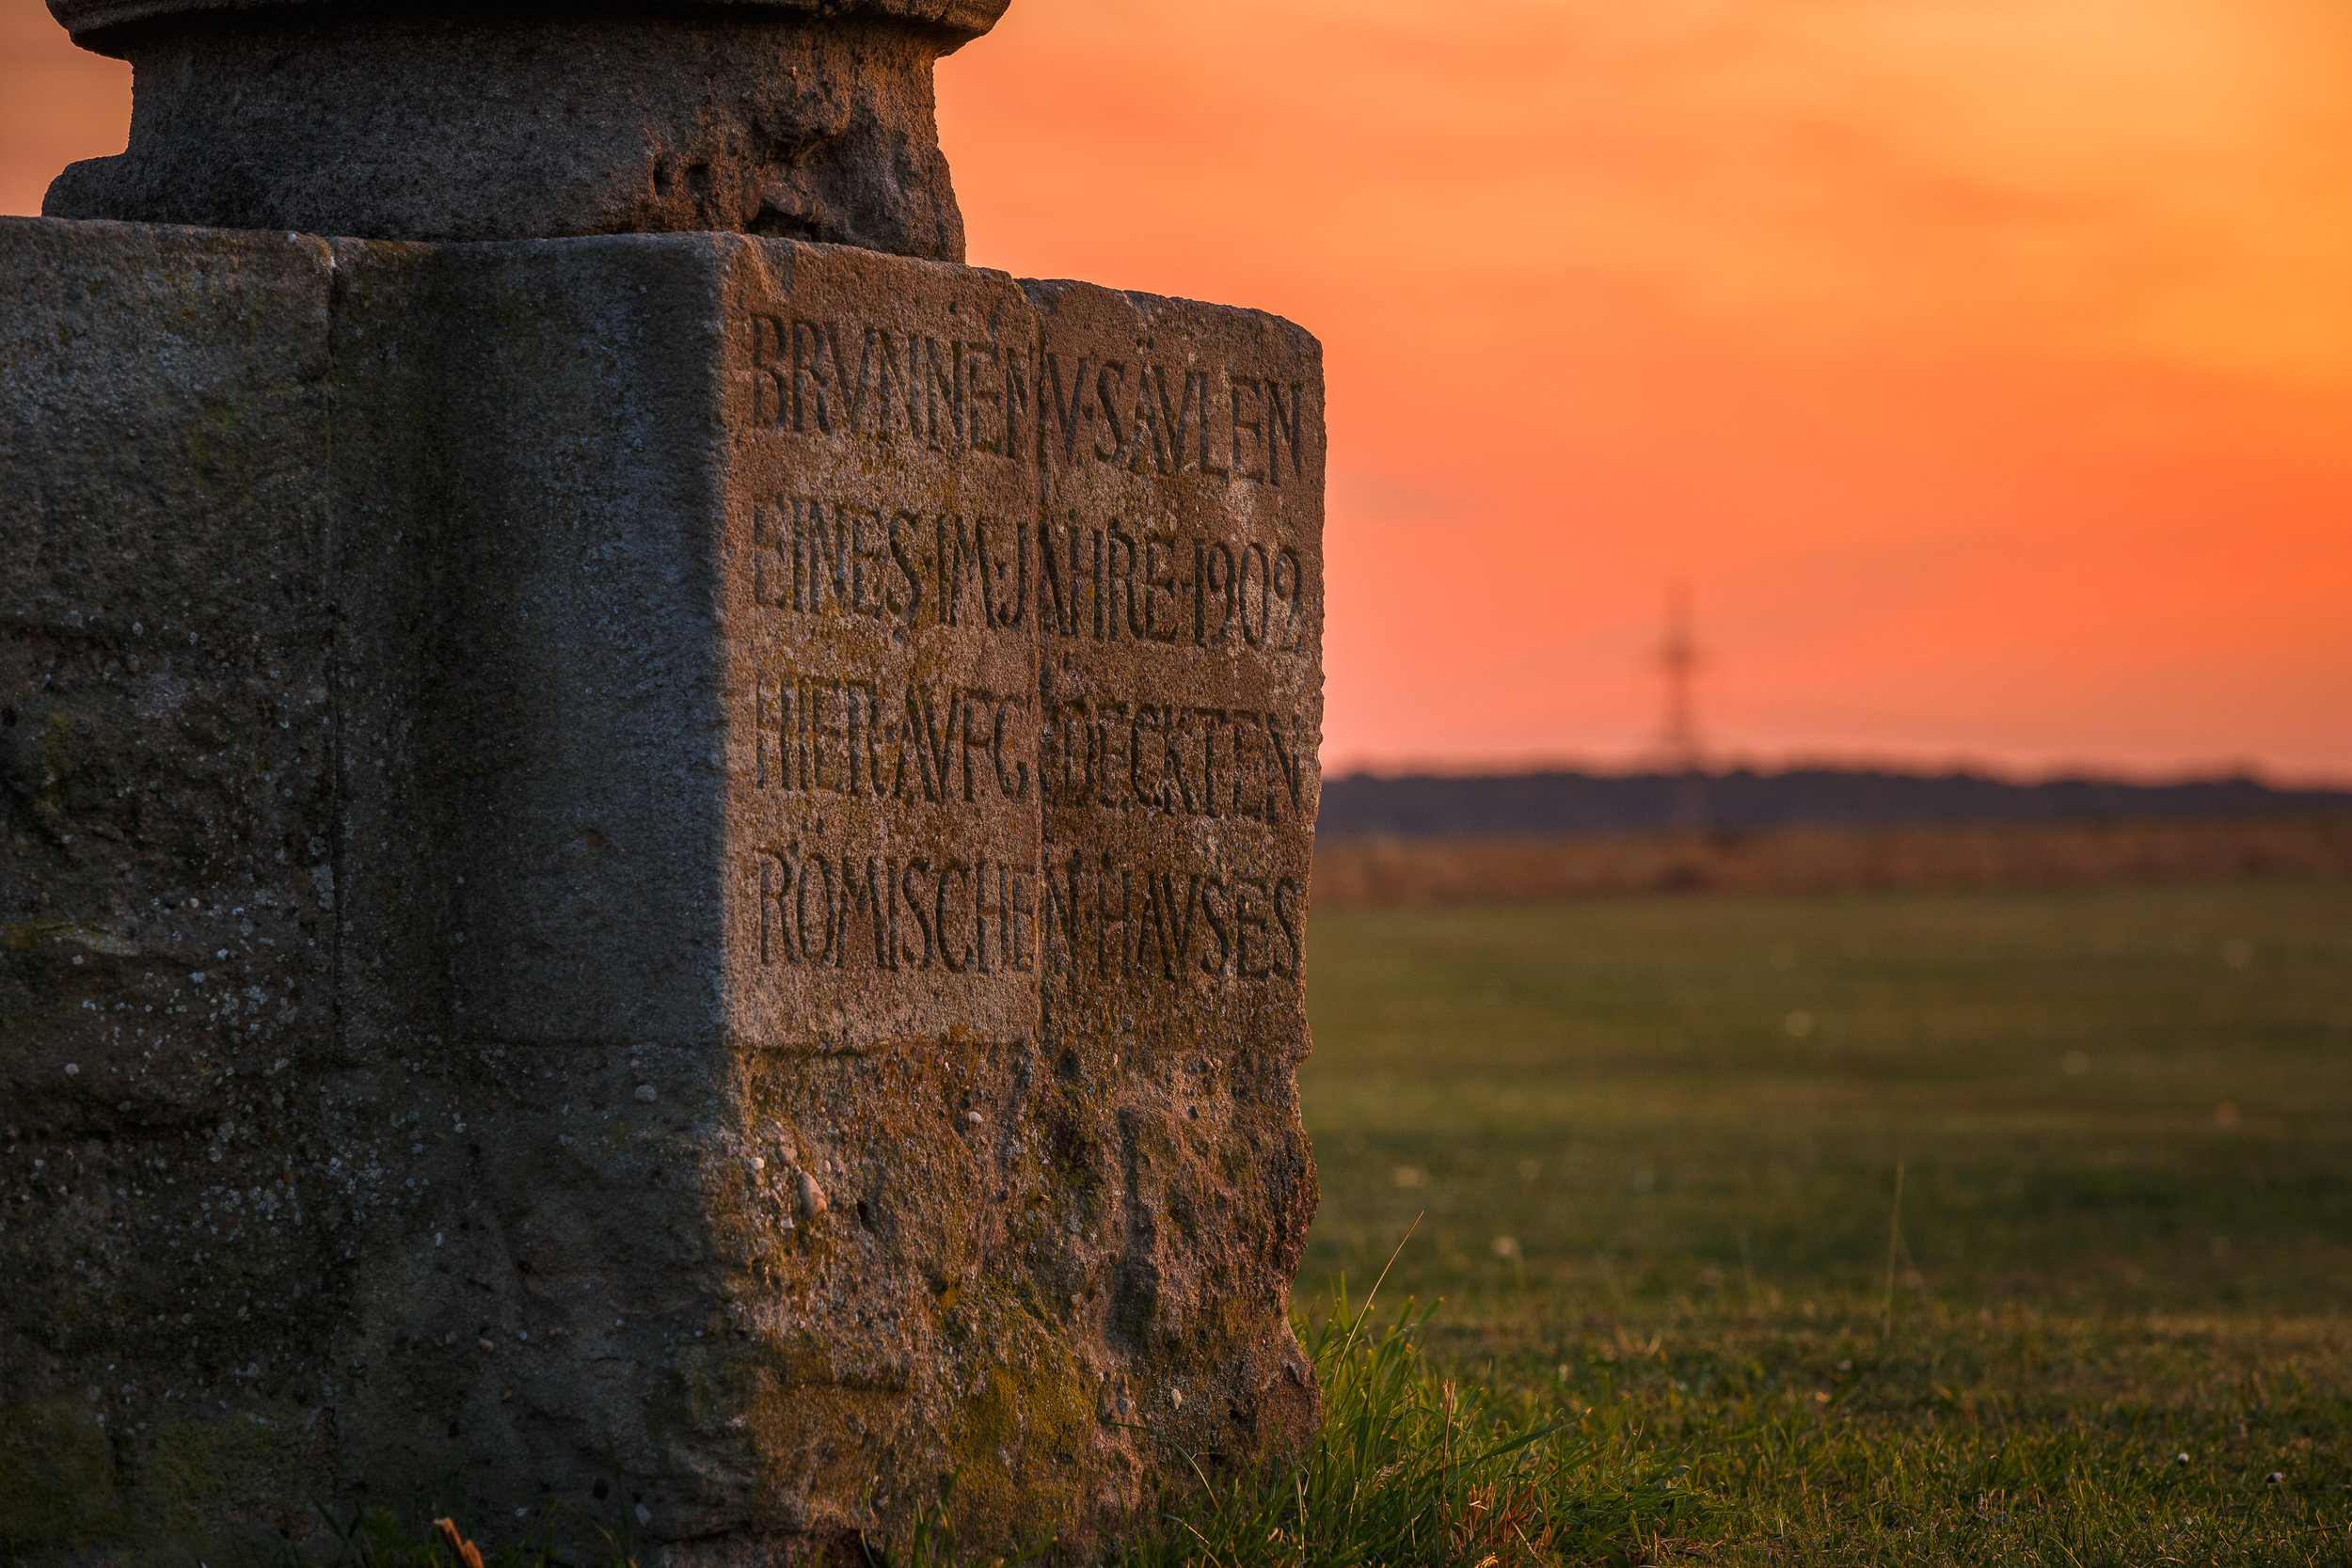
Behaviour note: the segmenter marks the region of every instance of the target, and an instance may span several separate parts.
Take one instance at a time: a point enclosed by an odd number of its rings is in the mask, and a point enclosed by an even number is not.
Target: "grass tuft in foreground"
[[[1623,1560],[1694,1518],[1702,1506],[1679,1482],[1676,1456],[1632,1439],[1625,1404],[1583,1411],[1511,1396],[1438,1371],[1424,1359],[1424,1331],[1434,1309],[1406,1306],[1385,1329],[1375,1323],[1373,1300],[1353,1307],[1343,1292],[1320,1326],[1301,1332],[1323,1388],[1326,1418],[1306,1456],[1261,1473],[1220,1480],[1196,1468],[1200,1487],[1175,1500],[1159,1529],[1138,1531],[1120,1556],[1123,1568],[1258,1564],[1312,1568],[1377,1564],[1502,1568],[1563,1561]]]

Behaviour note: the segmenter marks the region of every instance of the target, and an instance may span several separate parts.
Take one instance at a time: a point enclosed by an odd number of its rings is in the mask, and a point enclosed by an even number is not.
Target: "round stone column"
[[[134,63],[135,106],[127,151],[70,166],[47,191],[45,215],[411,240],[485,241],[633,232],[722,230],[835,243],[942,261],[963,260],[963,229],[934,121],[933,61],[993,26],[1009,0],[49,0],[78,44]]]

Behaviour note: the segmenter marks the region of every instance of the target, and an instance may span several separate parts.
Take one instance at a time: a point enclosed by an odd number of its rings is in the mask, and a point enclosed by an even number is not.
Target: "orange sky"
[[[941,66],[941,118],[977,263],[1263,306],[1304,323],[1326,341],[1331,436],[1327,765],[1635,759],[1656,732],[1661,695],[1648,661],[1672,578],[1691,580],[1711,662],[1700,693],[1704,727],[1724,752],[2171,770],[2249,761],[2287,776],[2352,777],[2352,8],[2337,0],[1018,0],[995,32]],[[0,2],[0,210],[31,211],[57,164],[121,147],[128,71],[68,48],[36,0]]]

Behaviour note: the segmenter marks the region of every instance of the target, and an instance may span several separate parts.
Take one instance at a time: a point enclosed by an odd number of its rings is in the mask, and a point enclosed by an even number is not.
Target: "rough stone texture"
[[[644,4],[554,13],[540,8],[404,5],[71,5],[52,6],[81,40],[135,62],[135,105],[127,150],[68,166],[47,192],[47,214],[419,240],[477,241],[647,231],[735,231],[838,243],[955,262],[963,260],[963,228],[935,126],[931,71],[937,55],[994,20],[988,8],[948,8],[946,26],[916,19],[926,8],[889,5],[841,16],[842,8],[739,3],[691,8]]]
[[[686,234],[446,247],[19,219],[0,224],[0,376],[9,414],[0,495],[17,565],[0,582],[0,1070],[7,1093],[0,1262],[0,1548],[30,1555],[104,1544],[132,1553],[306,1519],[308,1496],[421,1507],[644,1509],[654,1560],[730,1562],[905,1530],[940,1497],[971,1546],[1057,1534],[1085,1551],[1193,1455],[1240,1465],[1297,1437],[1316,1402],[1282,1311],[1314,1192],[1292,1075],[1307,1042],[1297,978],[1319,720],[1321,386],[1313,341],[1271,317],[790,242]]]
[[[334,1029],[332,611],[326,489],[328,251],[318,240],[0,220],[0,1544],[18,1553],[159,1533],[238,1508],[299,1507],[306,1457],[332,1450],[320,1353],[348,1271],[336,1162],[362,1158],[321,1108],[351,1067]],[[306,1346],[296,1370],[278,1348]]]
[[[1053,1126],[1089,1232],[1062,1284],[1108,1307],[1104,1329],[1129,1359],[1106,1383],[1112,1414],[1167,1431],[1189,1453],[1249,1456],[1302,1436],[1319,1407],[1287,1325],[1287,1300],[1317,1193],[1295,1100],[1295,1064],[1309,1049],[1302,984],[1303,924],[1320,776],[1323,458],[1320,346],[1295,326],[1264,314],[1054,282],[1027,286],[1041,316],[1040,591],[1046,882],[1041,1050],[1073,1085]]]

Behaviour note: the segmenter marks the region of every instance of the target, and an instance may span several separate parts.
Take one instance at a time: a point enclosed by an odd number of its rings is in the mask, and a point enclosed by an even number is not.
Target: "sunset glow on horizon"
[[[1325,767],[1638,761],[1655,742],[1662,706],[1655,662],[1670,584],[1687,580],[1696,604],[1702,729],[1718,754],[2166,773],[2248,765],[2283,778],[2352,779],[2352,7],[2327,0],[1016,0],[996,30],[940,65],[941,122],[977,264],[1262,307],[1298,321],[1325,341],[1330,438]],[[36,0],[9,0],[0,34],[0,210],[30,212],[63,162],[121,148],[129,70],[73,51]]]

